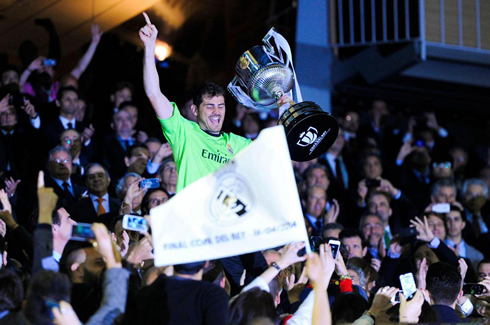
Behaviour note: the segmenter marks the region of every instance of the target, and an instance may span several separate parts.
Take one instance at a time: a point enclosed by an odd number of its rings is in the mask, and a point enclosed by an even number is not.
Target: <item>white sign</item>
[[[283,245],[295,241],[305,241],[309,252],[308,239],[283,126],[264,129],[254,142],[235,156],[230,162],[217,171],[189,185],[166,203],[151,210],[152,232],[156,266],[173,265],[220,258],[253,252]]]

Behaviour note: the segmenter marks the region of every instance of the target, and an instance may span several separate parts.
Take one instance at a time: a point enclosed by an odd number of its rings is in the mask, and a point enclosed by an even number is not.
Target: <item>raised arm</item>
[[[147,24],[139,30],[139,35],[144,45],[145,50],[144,59],[144,68],[143,72],[144,76],[144,83],[145,91],[158,117],[162,119],[167,119],[171,117],[173,113],[173,107],[170,102],[162,93],[160,89],[159,78],[155,63],[155,55],[154,57],[156,39],[158,32],[155,26],[151,22],[147,14],[143,13]]]
[[[77,79],[79,79],[90,63],[94,55],[103,33],[100,29],[100,26],[97,24],[92,24],[91,28],[92,40],[86,52],[78,62],[75,68],[71,71],[71,75]]]

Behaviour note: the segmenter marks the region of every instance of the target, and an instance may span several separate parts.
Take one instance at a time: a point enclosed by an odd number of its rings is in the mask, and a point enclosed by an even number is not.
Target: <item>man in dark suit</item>
[[[101,152],[103,155],[102,160],[105,166],[107,166],[113,178],[118,179],[125,175],[127,168],[125,161],[125,157],[127,157],[129,149],[136,143],[136,139],[133,136],[133,126],[130,114],[125,110],[120,110],[113,115],[113,121],[110,126],[114,129],[114,133],[108,136],[104,141]]]
[[[12,105],[0,114],[0,172],[3,172],[3,178],[13,177],[15,179],[22,179],[25,183],[27,178],[34,178],[35,176],[30,168],[31,167],[30,152],[31,142],[27,133],[23,130],[18,128],[18,121],[16,109]]]
[[[42,127],[44,133],[47,139],[47,145],[51,148],[59,144],[61,134],[64,130],[71,129],[77,130],[82,136],[82,142],[85,147],[91,144],[91,138],[94,132],[92,125],[88,127],[82,122],[77,121],[75,115],[78,109],[78,93],[75,87],[67,86],[69,87],[62,88],[58,91],[57,96],[56,104],[59,108],[60,112],[57,120],[50,123]]]
[[[328,190],[329,197],[336,198],[340,203],[344,203],[347,198],[347,192],[350,182],[352,182],[354,177],[350,171],[351,169],[348,165],[349,159],[346,159],[342,153],[345,143],[344,133],[342,129],[339,129],[339,133],[335,142],[329,149],[325,155],[321,157],[321,161],[327,168],[327,173],[330,183]]]
[[[325,189],[318,185],[310,187],[306,190],[305,197],[303,201],[304,208],[305,212],[304,216],[305,222],[307,229],[311,236],[322,236],[321,231],[325,223],[324,219],[326,206],[327,202],[327,195]]]
[[[455,310],[456,304],[463,295],[462,286],[462,278],[456,266],[446,263],[439,262],[434,264],[430,265],[426,276],[426,287],[432,302],[432,308],[435,312],[438,323],[461,323],[463,321]]]
[[[108,193],[108,189],[111,181],[107,170],[102,166],[98,164],[91,164],[87,166],[85,187],[87,187],[89,196],[84,198],[72,204],[67,208],[73,219],[79,222],[87,223],[100,222],[108,224],[113,217],[117,216],[121,204],[119,200],[110,197]]]
[[[76,184],[71,182],[72,159],[69,151],[61,146],[57,146],[50,151],[49,154],[48,168],[49,174],[45,176],[45,181],[46,187],[50,187],[54,189],[54,192],[58,195],[60,204],[65,206],[74,202],[81,198],[86,189],[82,186]]]

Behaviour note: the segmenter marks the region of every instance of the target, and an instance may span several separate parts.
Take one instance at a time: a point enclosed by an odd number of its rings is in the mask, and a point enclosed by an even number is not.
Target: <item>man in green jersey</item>
[[[197,124],[182,117],[175,103],[169,101],[161,92],[159,84],[159,78],[156,68],[154,56],[156,39],[158,31],[150,21],[147,15],[143,13],[147,24],[140,29],[139,35],[145,47],[144,66],[144,84],[146,93],[162,126],[162,130],[172,149],[178,173],[177,193],[189,184],[218,169],[226,163],[241,150],[251,143],[249,139],[230,133],[221,132],[225,114],[225,91],[217,85],[208,83],[200,87],[194,96],[191,108],[192,112],[197,118]],[[278,106],[290,101],[290,97],[286,95],[278,100]]]

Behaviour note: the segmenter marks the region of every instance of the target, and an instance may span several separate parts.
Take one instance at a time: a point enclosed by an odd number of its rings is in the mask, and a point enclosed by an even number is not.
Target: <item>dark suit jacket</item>
[[[9,136],[5,135],[0,130],[0,171],[5,172],[2,178],[11,177],[15,179],[20,179],[24,182],[26,182],[34,177],[33,169],[37,171],[36,165],[32,164],[31,153],[36,153],[31,150],[36,146],[32,143],[36,137],[32,137],[21,129],[15,128],[13,134]],[[7,167],[10,161],[10,171],[7,172]]]
[[[42,127],[42,129],[47,141],[46,145],[48,146],[48,151],[54,147],[60,143],[60,138],[61,134],[65,129],[58,117],[56,120]],[[75,125],[76,130],[81,133],[85,129],[86,125],[82,122],[77,121]]]
[[[127,170],[127,166],[125,165],[124,158],[126,154],[125,150],[114,134],[112,134],[107,137],[103,143],[101,152],[102,154],[101,160],[108,169],[112,180],[120,179],[124,175]]]
[[[90,197],[85,197],[76,202],[73,203],[66,207],[68,212],[69,212],[72,219],[78,222],[87,223],[99,222],[103,223],[107,225],[110,223],[110,220],[118,215],[121,204],[119,200],[113,198],[109,198],[109,207],[110,211],[108,213],[98,216]]]
[[[433,309],[436,315],[437,321],[439,323],[445,323],[449,324],[450,323],[452,324],[466,322],[466,320],[459,317],[458,313],[452,308],[448,306],[442,305],[432,305],[432,309]]]
[[[72,181],[73,191],[75,195],[69,195],[64,192],[63,188],[58,185],[51,177],[45,174],[45,187],[50,187],[54,189],[54,191],[58,196],[58,201],[62,206],[66,206],[75,202],[79,199],[86,190],[85,187],[77,184]]]

